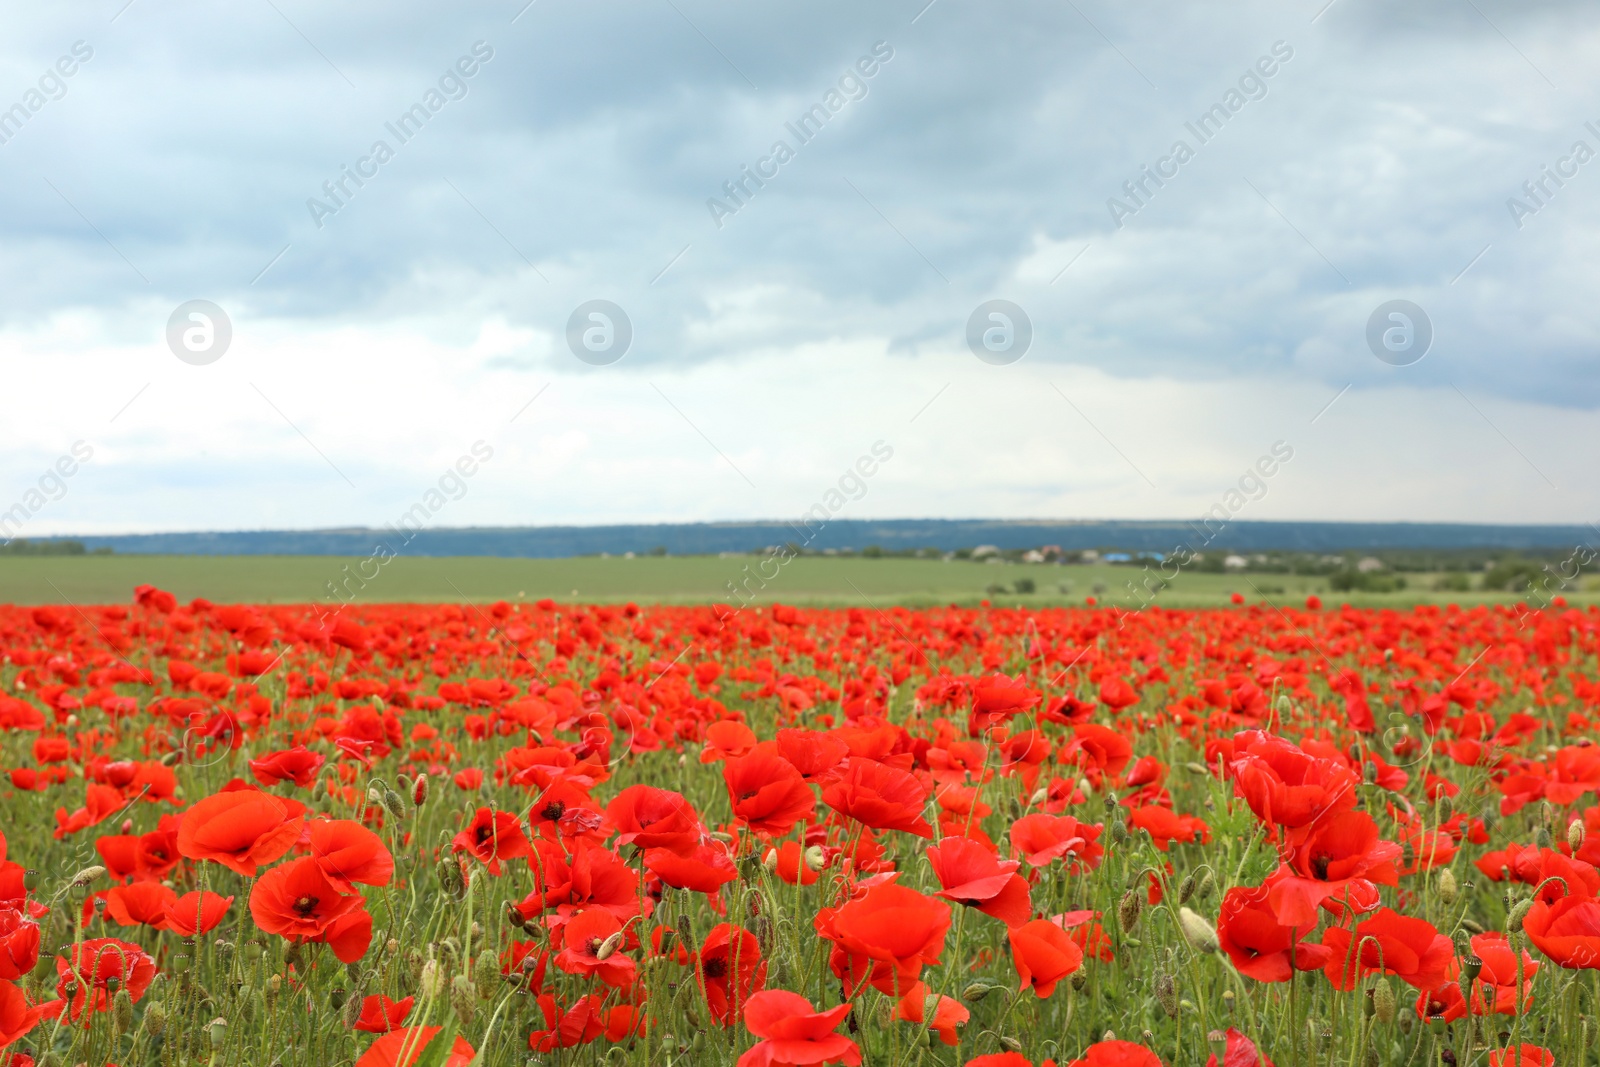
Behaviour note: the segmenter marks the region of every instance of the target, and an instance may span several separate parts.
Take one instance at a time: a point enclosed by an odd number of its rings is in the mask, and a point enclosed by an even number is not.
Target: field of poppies
[[[0,609],[0,1067],[559,1064],[1059,1067],[1471,1065],[1541,1067],[1600,1061],[1600,748],[1591,743],[1600,691],[1600,612],[1566,606],[1382,609],[1257,605],[1210,611],[991,608],[853,609],[511,605],[250,606],[187,602],[143,585],[127,604]]]

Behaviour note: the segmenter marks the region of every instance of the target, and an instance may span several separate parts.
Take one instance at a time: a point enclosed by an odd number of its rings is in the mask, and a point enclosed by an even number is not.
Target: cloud
[[[418,413],[521,400],[552,378],[581,383],[564,403],[596,404],[536,454],[589,487],[549,511],[565,519],[764,515],[727,486],[669,500],[650,479],[712,480],[727,468],[645,384],[675,382],[704,410],[745,388],[780,404],[845,352],[861,365],[813,395],[805,432],[853,443],[871,410],[830,399],[868,384],[910,404],[932,366],[959,357],[968,314],[998,296],[1027,308],[1036,334],[1025,367],[1121,389],[1130,406],[1168,388],[1321,402],[1349,385],[1361,436],[1392,435],[1396,398],[1474,399],[1486,413],[1540,411],[1529,432],[1558,455],[1583,455],[1583,444],[1548,437],[1600,403],[1593,235],[1600,218],[1600,158],[1554,187],[1520,227],[1507,205],[1583,140],[1600,153],[1593,64],[1600,21],[1587,5],[1423,2],[1399,9],[1351,3],[1175,5],[1154,14],[1105,3],[905,6],[513,3],[463,12],[416,4],[143,5],[30,11],[14,17],[0,48],[0,108],[24,96],[80,40],[94,55],[0,147],[0,172],[12,209],[0,218],[0,347],[51,372],[16,376],[40,390],[32,411],[7,424],[7,446],[50,454],[68,426],[92,426],[152,501],[189,491],[179,469],[250,470],[273,455],[295,483],[332,474],[247,386],[251,381],[370,481],[400,491],[425,472],[424,456],[351,419],[383,419],[375,395],[415,420],[407,430],[448,453],[468,424]],[[1172,513],[1190,498],[1147,501],[1124,465],[1089,473],[1043,468],[1002,436],[968,480],[895,503],[907,514]],[[173,360],[160,339],[173,306],[201,296],[227,308],[237,339],[213,379],[245,371],[227,400]],[[1453,495],[1454,459],[1442,454],[1433,473],[1407,482],[1416,511],[1463,518],[1574,517],[1520,486],[1495,499]],[[590,371],[564,350],[567,315],[594,297],[625,307],[636,339],[622,364]],[[1386,367],[1365,348],[1367,317],[1396,297],[1420,303],[1434,325],[1433,350],[1413,367]],[[150,381],[149,407],[214,425],[223,412],[249,432],[197,461],[186,429],[108,416]],[[787,129],[875,49],[893,53],[805,144]],[[795,156],[718,226],[706,205],[784,139]],[[1109,205],[1181,140],[1194,156],[1118,223]],[[211,496],[171,522],[218,526],[260,521],[254,504]],[[740,457],[758,469],[798,443],[752,415]],[[83,522],[161,522],[173,514],[110,491]],[[1007,393],[974,389],[953,399],[970,427],[1009,422]],[[1202,144],[1189,127],[1243,83],[1251,98]],[[316,505],[305,521],[369,521],[377,498]],[[1486,449],[1505,451],[1506,437],[1464,408],[1421,424],[1476,426]],[[433,90],[445,100],[403,143],[388,127]],[[393,154],[357,187],[345,178],[382,140]],[[307,203],[344,181],[339,210],[315,220]],[[1230,470],[1239,442],[1197,470],[1201,482]],[[628,417],[667,435],[646,459]],[[612,426],[636,451],[613,455],[596,426]],[[1242,83],[1277,48],[1275,74]],[[477,69],[440,88],[465,56]]]

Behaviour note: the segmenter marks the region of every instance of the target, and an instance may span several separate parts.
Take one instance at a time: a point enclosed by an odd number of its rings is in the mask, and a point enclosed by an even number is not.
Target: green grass
[[[550,598],[599,602],[738,603],[728,586],[757,573],[760,556],[537,559],[398,557],[385,564],[357,595],[359,601],[413,602],[482,601]],[[762,588],[756,579],[748,584],[759,601],[805,604],[973,604],[984,598],[1009,605],[1082,604],[1087,595],[1130,607],[1139,605],[1126,586],[1142,577],[1138,568],[1119,566],[1033,566],[930,560],[806,557],[764,569],[778,574]],[[361,560],[319,556],[122,556],[0,558],[0,603],[22,604],[127,602],[135,585],[149,582],[185,600],[200,596],[218,602],[313,602],[330,600],[328,585],[356,573]],[[1325,578],[1292,575],[1183,572],[1157,599],[1166,607],[1223,606],[1235,591],[1251,602],[1298,604],[1313,592],[1329,603],[1400,606],[1418,603],[1509,603],[1519,598],[1507,593],[1434,591],[1437,575],[1407,575],[1408,589],[1388,594],[1330,592]],[[1037,590],[1030,595],[987,593],[989,586],[1012,587],[1018,579],[1033,579]],[[1574,605],[1600,603],[1600,590],[1566,593]]]

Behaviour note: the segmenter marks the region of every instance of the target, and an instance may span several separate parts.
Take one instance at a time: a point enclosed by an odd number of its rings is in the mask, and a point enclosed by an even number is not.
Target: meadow
[[[1304,600],[1212,608],[703,606],[525,602],[330,605],[213,603],[142,585],[117,601],[0,608],[0,771],[0,1064],[318,1065],[631,1064],[1145,1067],[1173,1064],[1576,1066],[1594,1061],[1600,986],[1600,752],[1593,744],[1600,611],[1572,606],[1360,608]]]
[[[1127,588],[1142,581],[1140,568],[1114,565],[1020,565],[955,560],[805,556],[776,567],[755,556],[622,557],[547,559],[472,557],[400,557],[376,568],[357,558],[322,556],[177,556],[111,555],[0,557],[0,604],[100,603],[121,600],[136,583],[151,582],[187,600],[199,596],[221,603],[457,602],[532,601],[548,598],[561,602],[686,604],[740,601],[730,589],[757,573],[778,574],[763,590],[757,581],[747,586],[746,599],[817,605],[977,605],[983,600],[1020,606],[1082,604],[1087,597],[1133,609],[1141,599]],[[1334,592],[1325,578],[1290,574],[1210,573],[1184,570],[1157,597],[1164,606],[1197,608],[1227,605],[1235,592],[1250,602],[1293,604],[1314,593],[1326,601],[1371,606],[1402,606],[1420,603],[1509,604],[1518,600],[1511,592],[1437,591],[1442,574],[1409,574],[1407,588],[1390,593]],[[1589,588],[1566,593],[1575,604],[1600,603],[1600,590]],[[1035,584],[1030,595],[1013,591],[1019,579]],[[326,587],[349,582],[336,598]],[[364,573],[377,576],[366,582],[350,580]]]

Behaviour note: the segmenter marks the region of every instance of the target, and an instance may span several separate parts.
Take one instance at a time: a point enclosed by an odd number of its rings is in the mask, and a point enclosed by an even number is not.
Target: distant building
[[[1245,557],[1235,554],[1230,554],[1224,558],[1223,565],[1225,569],[1232,570],[1244,570],[1248,565],[1248,561]]]
[[[1023,554],[1022,559],[1023,563],[1036,564],[1045,562],[1046,557],[1040,550],[1029,550]]]
[[[972,559],[977,560],[1000,555],[1000,550],[997,546],[991,545],[978,545],[972,552]]]
[[[1372,573],[1385,569],[1385,564],[1380,560],[1371,556],[1360,559],[1356,565],[1357,571],[1361,573]]]
[[[1092,563],[1097,561],[1100,557],[1098,551],[1091,549],[1084,549],[1079,554],[1080,561],[1086,563]]]
[[[1063,555],[1063,551],[1059,545],[1045,545],[1040,548],[1039,551],[1045,560],[1053,560],[1060,559]]]

